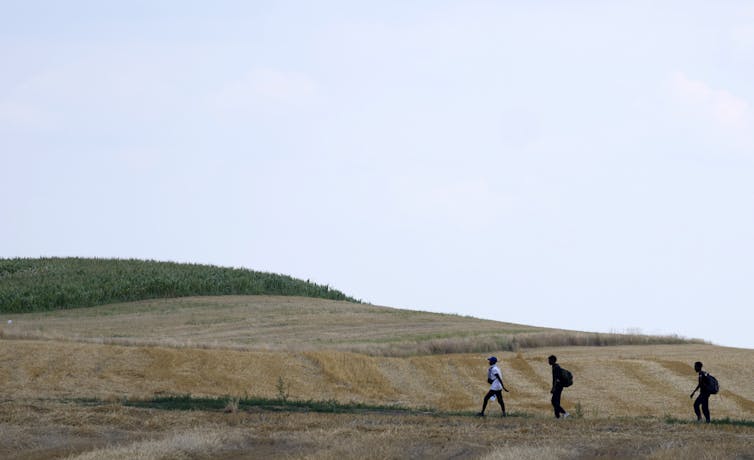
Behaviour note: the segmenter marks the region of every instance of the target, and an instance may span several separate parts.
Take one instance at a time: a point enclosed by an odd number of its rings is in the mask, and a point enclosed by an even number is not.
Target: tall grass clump
[[[341,347],[346,350],[373,356],[404,357],[422,355],[442,355],[464,353],[488,353],[502,351],[516,352],[520,350],[550,347],[582,346],[591,347],[631,345],[658,345],[701,344],[706,342],[699,339],[689,339],[675,335],[655,336],[634,334],[596,333],[569,331],[548,331],[546,332],[523,332],[511,334],[494,334],[469,337],[450,337],[446,338],[395,342],[386,344],[356,343]]]
[[[158,298],[170,298],[191,296],[228,295],[282,295],[312,297],[336,300],[357,301],[326,285],[321,285],[283,275],[236,268],[228,268],[206,265],[127,259],[59,258],[15,258],[11,259],[0,259],[0,312],[13,313],[65,309]]]
[[[704,343],[701,339],[691,339],[675,335],[653,335],[606,333],[596,333],[564,331],[562,332],[538,332],[526,334],[517,334],[510,342],[511,350],[547,347],[586,346],[652,345],[673,344]]]

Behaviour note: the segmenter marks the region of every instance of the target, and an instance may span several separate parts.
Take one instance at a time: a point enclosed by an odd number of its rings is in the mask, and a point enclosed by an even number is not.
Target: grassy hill
[[[656,336],[590,333],[550,329],[460,316],[390,308],[359,303],[337,290],[282,275],[204,265],[134,260],[65,258],[0,259],[0,313],[16,322],[13,327],[0,328],[5,338],[57,339],[131,345],[158,345],[178,347],[221,347],[242,350],[274,349],[279,350],[297,349],[312,350],[329,349],[387,356],[402,356],[506,350],[511,351],[542,346],[656,344],[685,343],[689,341],[675,336]]]
[[[76,258],[17,258],[13,259],[0,259],[0,312],[25,312],[66,309],[148,299],[211,295],[284,295],[355,301],[341,292],[324,285],[320,285],[282,275],[235,268],[228,268],[206,265],[136,260]]]
[[[137,346],[166,346],[174,348],[221,348],[248,351],[261,350],[296,351],[333,350],[359,353],[375,356],[407,356],[478,352],[511,351],[548,346],[585,346],[673,344],[695,342],[675,336],[657,336],[593,333],[543,328],[456,315],[390,308],[366,304],[307,297],[263,296],[208,296],[167,299],[155,299],[66,310],[3,315],[2,320],[14,320],[12,325],[0,325],[0,338],[57,340]]]
[[[0,328],[0,458],[198,458],[487,458],[686,458],[704,451],[709,458],[749,458],[754,437],[754,388],[751,384],[752,350],[725,348],[678,338],[562,331],[460,316],[390,308],[327,298],[345,296],[333,290],[278,275],[260,274],[270,282],[252,282],[254,271],[140,261],[106,261],[86,259],[1,260],[0,283],[3,299],[26,299],[26,313],[2,310]],[[713,417],[722,425],[694,426],[689,394],[697,382],[692,363],[698,359],[721,381],[722,391],[711,401]],[[500,418],[498,405],[492,403],[485,419],[474,417],[487,390],[486,371],[488,354],[496,354],[506,382],[505,402],[511,417]],[[574,385],[565,391],[562,405],[574,415],[566,421],[552,421],[550,402],[551,371],[545,359],[552,352],[574,375]],[[240,285],[266,295],[208,295],[220,286],[235,290]],[[158,404],[162,401],[187,401],[194,410],[171,411]],[[145,296],[141,300],[108,302],[118,285],[125,296]],[[76,302],[60,303],[59,291],[77,293]],[[194,296],[174,297],[189,291],[176,286],[193,286]],[[46,296],[52,303],[35,303]]]

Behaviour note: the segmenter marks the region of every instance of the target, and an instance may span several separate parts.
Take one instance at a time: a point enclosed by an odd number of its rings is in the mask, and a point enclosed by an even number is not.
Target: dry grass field
[[[4,338],[45,339],[128,345],[152,345],[197,348],[222,348],[249,351],[269,350],[292,351],[336,350],[386,356],[402,356],[480,351],[512,350],[534,346],[669,343],[683,343],[680,338],[614,334],[597,334],[549,329],[455,315],[440,314],[313,298],[282,296],[210,296],[151,300],[51,312],[2,315],[2,319],[15,321],[11,327],[0,328]]]
[[[383,414],[335,414],[260,412],[251,411],[228,414],[220,412],[196,411],[179,412],[129,408],[116,404],[89,407],[68,403],[1,403],[0,457],[7,459],[36,459],[59,458],[82,460],[118,459],[274,459],[471,458],[488,460],[590,458],[714,459],[719,458],[752,458],[752,429],[744,427],[670,424],[654,419],[583,419],[558,421],[533,417],[486,418]]]
[[[48,338],[136,345],[154,345],[214,348],[221,347],[243,350],[302,350],[330,349],[378,354],[415,354],[423,345],[429,353],[432,345],[476,342],[481,343],[492,340],[502,341],[516,334],[541,332],[545,329],[473,318],[396,309],[341,301],[285,296],[221,296],[153,300],[51,312],[3,316],[16,322],[3,330],[6,337]]]
[[[233,297],[222,300],[199,298],[143,302],[50,313],[3,316],[0,346],[0,458],[341,458],[716,458],[754,458],[754,427],[733,424],[705,425],[666,422],[670,419],[691,420],[693,416],[689,394],[696,384],[692,363],[699,359],[721,381],[722,393],[711,398],[712,417],[754,421],[754,351],[701,344],[541,347],[496,351],[507,385],[506,406],[517,417],[500,418],[494,403],[483,420],[475,417],[486,389],[486,352],[440,353],[443,340],[468,347],[492,343],[499,334],[562,336],[562,332],[450,315],[437,315],[338,302],[278,297]],[[411,411],[361,411],[337,414],[246,409],[228,413],[218,410],[176,411],[125,406],[124,401],[147,400],[159,395],[186,395],[198,396],[251,396],[358,403],[415,408]],[[564,367],[575,373],[575,384],[564,392],[564,405],[575,417],[562,421],[551,420],[549,398],[550,370],[545,357],[555,353]],[[434,342],[433,354],[421,354]],[[422,413],[421,408],[431,408],[440,412]]]

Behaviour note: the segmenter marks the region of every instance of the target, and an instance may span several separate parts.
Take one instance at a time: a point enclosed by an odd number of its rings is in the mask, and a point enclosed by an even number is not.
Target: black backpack
[[[709,394],[717,394],[719,391],[719,384],[717,379],[713,376],[705,372],[702,380],[702,384]]]
[[[558,380],[559,380],[560,385],[564,387],[568,387],[572,385],[573,383],[573,376],[571,372],[566,369],[562,368],[560,368],[560,376]]]

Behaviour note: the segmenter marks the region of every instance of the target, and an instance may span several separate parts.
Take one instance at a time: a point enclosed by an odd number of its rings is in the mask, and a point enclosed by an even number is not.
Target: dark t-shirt
[[[700,390],[700,396],[703,395],[710,395],[709,389],[707,387],[706,383],[705,378],[707,374],[705,371],[700,371],[698,375],[698,382]]]
[[[559,381],[561,374],[561,367],[557,364],[553,364],[552,367],[553,389],[554,388],[559,385],[560,385]]]

